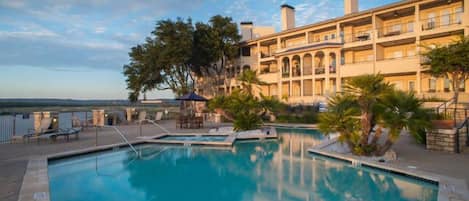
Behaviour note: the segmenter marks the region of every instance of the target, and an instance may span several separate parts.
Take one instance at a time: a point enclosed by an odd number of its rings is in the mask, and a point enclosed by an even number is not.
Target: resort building
[[[320,101],[329,96],[341,91],[344,83],[350,78],[357,75],[379,73],[385,76],[386,80],[400,89],[407,91],[413,91],[420,96],[448,99],[452,96],[450,80],[432,77],[421,64],[424,59],[420,54],[425,51],[426,47],[430,48],[451,43],[464,35],[469,35],[469,0],[406,0],[367,10],[359,11],[358,0],[344,0],[344,15],[339,17],[299,27],[295,27],[295,8],[289,5],[281,5],[281,31],[275,33],[273,28],[254,26],[252,22],[241,22],[240,27],[242,36],[240,58],[225,69],[224,79],[214,84],[216,93],[228,93],[241,86],[236,80],[235,76],[247,68],[256,71],[260,79],[268,84],[258,89],[261,94],[269,96],[275,96],[292,104],[309,104]],[[198,78],[199,93],[206,95],[212,94],[204,84],[207,78]],[[463,83],[461,101],[469,101],[468,89],[469,83]]]

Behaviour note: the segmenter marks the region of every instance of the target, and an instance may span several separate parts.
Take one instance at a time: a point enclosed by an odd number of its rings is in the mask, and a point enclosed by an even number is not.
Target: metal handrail
[[[128,146],[129,144],[129,146],[136,154],[137,156],[141,155],[139,153],[134,147],[123,134],[116,126],[106,126],[106,125],[103,127],[109,128],[113,128],[121,137]]]
[[[465,121],[459,126],[456,129],[456,153],[460,153],[460,136],[459,138],[460,133],[459,130],[465,127],[466,127],[466,135],[468,135],[469,131],[469,129],[468,118],[466,117]],[[468,141],[466,139],[466,145],[468,145]]]
[[[144,121],[152,123],[153,125],[161,129],[168,134],[169,133],[171,132],[162,126],[158,124],[153,120],[148,119],[144,119],[146,120],[142,120],[140,123],[140,127],[141,126],[141,122],[145,122]],[[140,131],[141,133],[141,130]]]
[[[455,98],[456,97],[453,97],[449,99],[436,107],[436,112],[439,113],[440,113],[440,108],[444,106],[444,112],[446,115],[446,111],[449,103],[452,102],[450,103],[454,102]]]

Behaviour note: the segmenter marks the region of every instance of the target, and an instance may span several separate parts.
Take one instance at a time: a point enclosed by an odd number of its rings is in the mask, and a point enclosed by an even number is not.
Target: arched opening
[[[336,73],[336,54],[332,52],[332,53],[329,54],[329,72],[332,73]]]
[[[317,51],[314,57],[315,70],[315,74],[324,74],[325,72],[324,53],[321,51]]]
[[[298,55],[294,55],[296,56],[293,56],[292,61],[292,76],[296,77],[297,76],[301,76],[300,58]]]
[[[312,73],[312,58],[311,54],[306,54],[305,56],[304,54],[303,61],[303,75],[311,75]]]
[[[282,77],[289,77],[290,67],[290,62],[288,57],[286,57],[282,59]]]

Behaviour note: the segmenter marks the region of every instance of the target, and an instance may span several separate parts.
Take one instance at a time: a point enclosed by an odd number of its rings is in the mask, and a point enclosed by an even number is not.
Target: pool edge
[[[310,153],[319,155],[343,161],[376,169],[406,176],[414,179],[418,179],[429,182],[438,184],[438,201],[451,201],[463,199],[464,200],[469,200],[469,191],[465,181],[461,179],[458,179],[447,176],[437,174],[419,170],[408,170],[395,164],[385,164],[379,163],[375,161],[369,160],[365,160],[359,157],[351,155],[347,155],[325,151],[315,148],[311,148],[307,150]]]

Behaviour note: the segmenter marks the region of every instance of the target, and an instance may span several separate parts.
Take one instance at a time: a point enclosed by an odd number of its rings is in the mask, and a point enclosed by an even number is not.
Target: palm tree
[[[266,83],[260,80],[257,76],[255,71],[249,70],[244,70],[237,78],[237,80],[241,82],[241,86],[242,86],[244,92],[248,93],[249,95],[253,95],[253,88],[254,86],[258,87],[261,85],[265,85]]]
[[[407,93],[400,91],[394,89],[393,85],[385,82],[383,75],[363,75],[351,79],[346,86],[343,94],[334,97],[329,100],[330,110],[320,115],[319,122],[319,128],[324,133],[338,132],[340,135],[339,140],[346,143],[351,149],[353,153],[361,155],[363,154],[368,155],[372,154],[377,155],[382,155],[394,144],[402,130],[406,129],[411,133],[415,133],[429,125],[429,117],[428,112],[421,107],[422,102],[411,93]],[[383,132],[383,127],[389,130],[385,145],[380,145],[377,143]]]
[[[391,148],[398,138],[400,133],[405,129],[412,135],[417,135],[417,132],[423,128],[428,128],[431,126],[430,121],[430,112],[422,107],[423,102],[419,99],[415,97],[413,93],[408,93],[396,90],[386,95],[380,105],[383,109],[379,114],[379,127],[389,128],[389,132],[386,141],[377,151],[377,155],[382,155]],[[376,134],[375,136],[374,143],[376,143],[378,137],[381,137]]]

